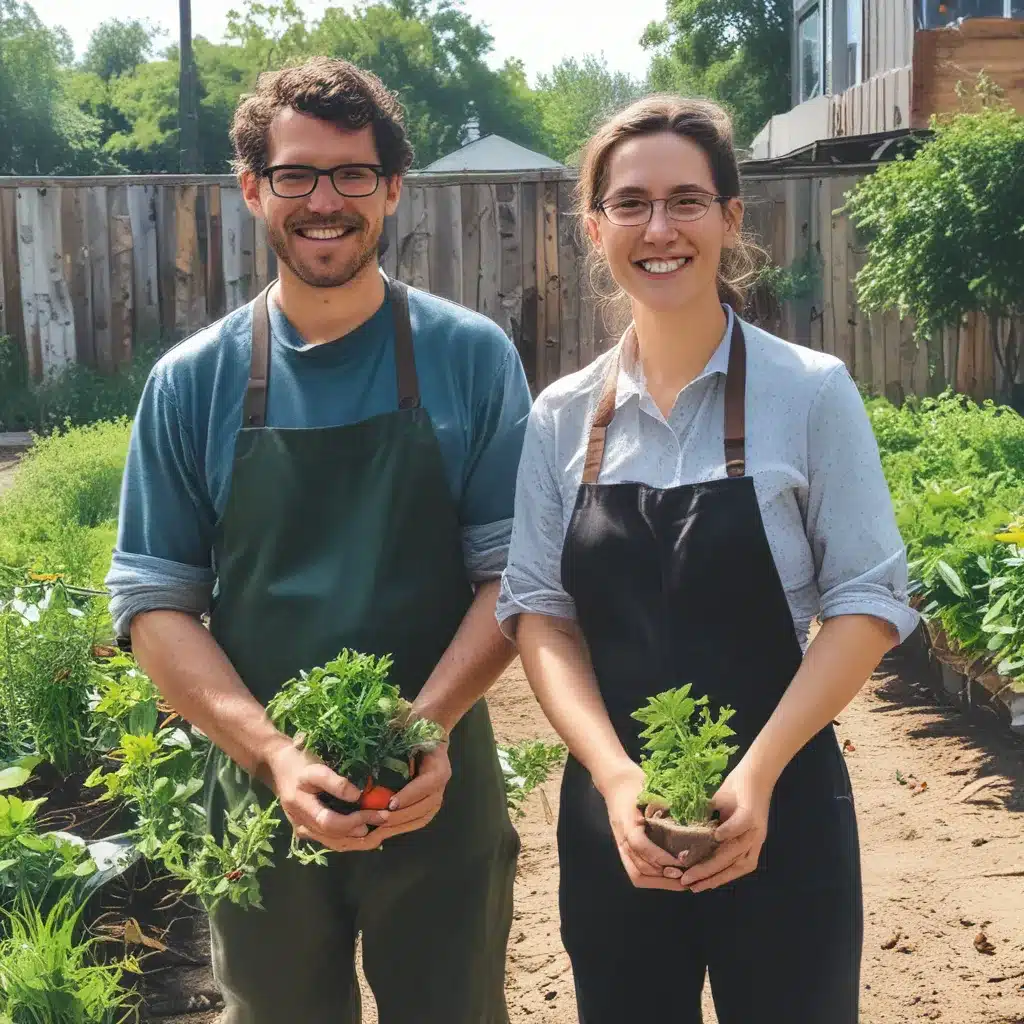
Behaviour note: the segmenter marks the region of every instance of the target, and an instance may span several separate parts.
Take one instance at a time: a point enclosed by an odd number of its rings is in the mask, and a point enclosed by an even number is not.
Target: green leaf
[[[963,598],[967,598],[969,593],[960,576],[948,563],[941,559],[936,562],[936,568],[946,583],[957,596]]]
[[[0,771],[0,790],[6,790],[18,788],[26,783],[31,778],[31,771],[23,767],[10,767]]]

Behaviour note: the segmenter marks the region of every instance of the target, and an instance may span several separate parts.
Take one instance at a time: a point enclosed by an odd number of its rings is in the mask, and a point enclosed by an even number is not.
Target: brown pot
[[[645,828],[648,838],[663,850],[675,856],[687,853],[681,867],[689,868],[710,858],[721,844],[714,838],[714,828],[709,825],[681,825],[669,816],[665,809],[649,806],[645,811]]]

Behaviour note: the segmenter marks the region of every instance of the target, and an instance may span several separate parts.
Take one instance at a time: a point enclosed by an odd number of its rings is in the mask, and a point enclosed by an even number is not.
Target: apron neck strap
[[[725,458],[727,475],[731,478],[742,477],[746,474],[745,455],[745,417],[746,357],[745,340],[738,316],[734,315],[725,392]],[[614,416],[618,379],[623,348],[629,339],[628,332],[614,351],[608,367],[590,431],[582,481],[585,485],[597,483],[603,461],[607,430]]]
[[[243,427],[265,427],[270,365],[270,346],[269,293],[275,282],[271,282],[259,295],[254,303],[251,345],[251,365],[243,409]],[[413,344],[407,287],[399,281],[388,278],[392,304],[395,336],[395,358],[399,409],[417,408],[420,404],[420,396]]]

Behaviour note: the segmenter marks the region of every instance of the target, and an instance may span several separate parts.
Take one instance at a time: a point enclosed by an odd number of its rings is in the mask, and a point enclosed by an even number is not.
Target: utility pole
[[[181,173],[198,173],[200,169],[198,149],[198,84],[192,45],[191,0],[179,0],[180,30],[179,117],[179,169]]]

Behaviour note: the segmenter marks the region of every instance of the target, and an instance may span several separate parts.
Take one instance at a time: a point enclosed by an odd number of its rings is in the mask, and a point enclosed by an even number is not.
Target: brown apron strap
[[[268,299],[273,282],[260,293],[255,301],[253,312],[250,373],[243,408],[243,427],[260,428],[266,426],[266,419],[270,356],[270,328]],[[416,370],[406,285],[389,278],[394,319],[396,372],[399,404],[400,409],[416,408],[421,403]]]
[[[725,454],[727,475],[732,478],[746,476],[745,454],[746,353],[744,336],[739,317],[734,315],[725,393]]]
[[[268,305],[268,295],[274,281],[259,294],[254,304],[252,328],[250,373],[243,408],[243,428],[253,427],[257,428],[265,426],[266,419],[270,348],[270,329]]]
[[[398,409],[418,408],[420,404],[420,395],[415,360],[408,300],[408,290],[406,284],[389,277],[395,335],[395,357],[398,393]]]
[[[726,469],[728,477],[741,477],[745,475],[745,409],[746,359],[745,340],[738,316],[734,316],[725,394],[725,449]],[[615,402],[622,349],[629,337],[628,332],[615,351],[609,364],[589,436],[582,484],[597,484],[603,461],[607,431],[615,412]]]

